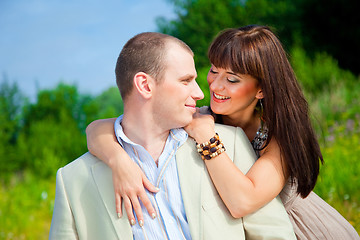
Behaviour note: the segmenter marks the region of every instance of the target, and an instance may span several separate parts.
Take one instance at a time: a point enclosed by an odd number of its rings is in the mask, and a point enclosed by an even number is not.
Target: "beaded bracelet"
[[[196,146],[198,151],[201,155],[201,158],[204,160],[209,160],[219,155],[226,150],[225,149],[225,148],[217,133],[216,133],[214,137],[213,137],[207,142],[199,144],[200,143],[196,143]]]

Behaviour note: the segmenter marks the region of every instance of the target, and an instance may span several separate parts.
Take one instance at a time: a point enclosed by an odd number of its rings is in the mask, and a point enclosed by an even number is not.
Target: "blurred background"
[[[207,105],[209,100],[206,76],[210,65],[206,55],[207,49],[213,38],[223,29],[251,24],[269,25],[274,30],[283,43],[310,106],[313,125],[317,133],[325,160],[315,191],[319,195],[335,208],[360,232],[360,153],[360,29],[358,25],[360,19],[355,0],[196,0],[122,0],[92,1],[78,0],[74,1],[18,0],[0,0],[0,208],[0,239],[48,239],[55,195],[55,176],[58,169],[87,151],[85,129],[91,121],[101,118],[116,117],[122,113],[122,101],[115,82],[114,69],[117,57],[126,41],[137,33],[148,31],[158,31],[178,37],[187,43],[194,51],[199,83],[206,96],[198,105]]]

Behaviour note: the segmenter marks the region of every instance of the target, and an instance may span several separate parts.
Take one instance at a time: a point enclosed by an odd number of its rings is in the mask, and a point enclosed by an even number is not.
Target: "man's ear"
[[[264,98],[263,94],[262,89],[259,89],[255,97],[258,99],[263,99]]]
[[[143,72],[138,72],[134,77],[134,85],[136,89],[143,97],[147,99],[151,97],[153,88],[152,90],[153,79],[147,74]]]

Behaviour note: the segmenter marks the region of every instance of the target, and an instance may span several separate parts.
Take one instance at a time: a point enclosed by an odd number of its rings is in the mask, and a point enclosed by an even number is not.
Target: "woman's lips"
[[[214,91],[212,95],[213,96],[213,100],[216,102],[224,102],[228,100],[229,99],[231,98],[223,95],[218,94],[217,95]]]

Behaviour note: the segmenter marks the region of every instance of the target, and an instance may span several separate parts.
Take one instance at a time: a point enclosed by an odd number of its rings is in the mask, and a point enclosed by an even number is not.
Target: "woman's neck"
[[[260,125],[260,119],[258,114],[255,110],[252,114],[238,114],[235,116],[225,115],[221,115],[222,123],[228,125],[237,127],[241,127],[247,136],[250,141],[252,141],[253,140]]]

